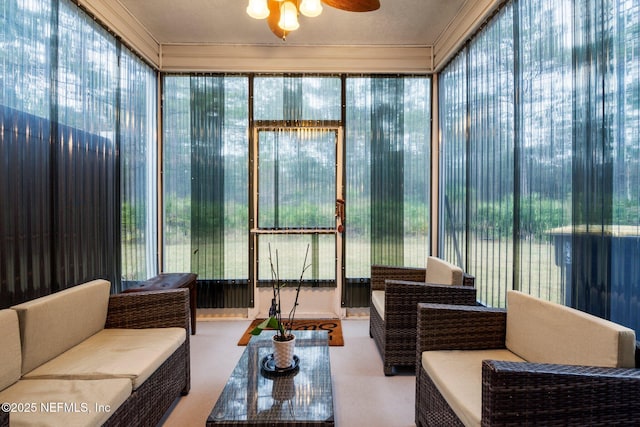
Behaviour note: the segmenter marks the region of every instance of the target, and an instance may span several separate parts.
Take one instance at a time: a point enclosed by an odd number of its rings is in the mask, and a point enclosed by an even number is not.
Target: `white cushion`
[[[108,379],[106,380],[79,380],[75,381],[61,380],[21,380],[10,387],[0,392],[0,402],[15,403],[17,411],[10,414],[10,427],[49,427],[70,426],[77,427],[102,425],[131,394],[131,382],[127,379]],[[19,408],[17,404],[23,404]]]
[[[18,314],[20,326],[22,345],[22,370],[23,374],[28,372],[72,347],[104,328],[108,306],[110,283],[104,280],[96,280],[21,304],[12,307]]]
[[[186,331],[182,328],[158,328],[156,329],[104,329],[76,346],[25,375],[25,379],[39,378],[74,379],[128,378],[132,381],[134,391],[157,370],[156,369],[186,340]]]
[[[463,272],[461,268],[455,265],[436,257],[429,256],[427,259],[426,274],[426,283],[452,285],[457,285],[459,286],[463,284]]]
[[[525,361],[504,348],[494,350],[456,350],[428,351],[422,353],[422,366],[449,405],[465,426],[480,426],[482,413],[482,360],[497,360],[521,362]]]
[[[0,335],[2,342],[0,349],[0,391],[19,380],[21,373],[21,353],[19,324],[17,314],[14,310],[8,309],[0,310]]]
[[[507,312],[506,347],[529,362],[628,368],[635,368],[635,334],[633,330],[575,309],[540,299],[517,291],[509,291],[507,295]]]
[[[385,291],[373,290],[371,297],[371,301],[376,310],[384,321],[385,315]]]

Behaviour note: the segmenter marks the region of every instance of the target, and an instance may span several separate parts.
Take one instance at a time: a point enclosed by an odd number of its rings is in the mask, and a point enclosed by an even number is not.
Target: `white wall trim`
[[[437,72],[458,52],[460,48],[467,40],[482,24],[486,20],[488,16],[496,10],[502,2],[502,0],[477,0],[475,1],[467,1],[456,17],[451,22],[446,29],[434,44],[433,48],[434,66],[433,71]]]
[[[157,68],[160,68],[160,45],[146,29],[119,1],[109,0],[76,0],[79,5],[83,7],[99,21],[110,29],[122,39],[133,50]]]
[[[161,57],[162,71],[169,72],[302,72],[335,73],[382,73],[423,74],[432,72],[432,46],[422,46],[393,47],[367,46],[269,46],[190,44],[163,44],[161,48]]]

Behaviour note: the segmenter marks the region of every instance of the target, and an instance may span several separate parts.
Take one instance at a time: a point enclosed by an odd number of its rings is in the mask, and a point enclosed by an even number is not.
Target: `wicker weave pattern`
[[[440,394],[428,375],[424,369],[418,369],[416,376],[416,389],[415,422],[418,427],[434,426],[435,427],[449,426],[454,427],[462,427],[463,425],[448,405],[446,401]]]
[[[105,424],[107,426],[156,426],[177,397],[189,393],[190,387],[190,352],[189,335],[190,313],[188,288],[164,291],[154,291],[114,295],[110,297],[106,328],[147,328],[182,327],[187,331],[185,341],[109,418]],[[9,414],[0,411],[0,427],[9,427]]]
[[[9,413],[4,411],[0,410],[0,427],[9,427]]]
[[[385,290],[385,280],[396,280],[420,282],[425,282],[426,274],[426,269],[424,268],[401,267],[377,265],[371,265],[371,290]]]
[[[640,418],[640,370],[494,361],[483,361],[482,410],[482,426],[525,425],[577,426],[638,425]],[[418,308],[416,363],[418,369],[416,377],[416,425],[421,426],[462,425],[459,420],[421,366],[421,353],[428,350],[505,348],[504,337],[506,326],[506,314],[504,310],[481,307],[470,307],[420,304]]]
[[[531,425],[584,426],[638,425],[640,421],[640,369],[605,368],[578,366],[507,362],[501,361],[483,361],[483,425],[504,425],[508,424]]]
[[[383,359],[383,368],[385,375],[392,375],[395,366],[407,366],[413,368],[415,363],[417,304],[421,302],[429,302],[447,304],[463,304],[474,305],[476,301],[476,289],[465,286],[437,285],[420,282],[387,279],[385,288],[385,320],[372,304],[370,308],[370,336],[374,339]],[[412,269],[403,268],[399,270],[406,273]],[[372,266],[372,282],[374,272]]]
[[[505,348],[506,324],[506,310],[502,309],[477,306],[470,306],[421,303],[418,307],[417,314],[417,343],[416,362],[420,363],[422,351],[441,350],[473,350]]]
[[[110,298],[106,324],[105,328],[147,328],[182,327],[189,331],[189,318],[184,319],[184,313],[190,314],[188,289],[182,288],[168,291],[150,291],[135,293],[125,293],[113,295]]]

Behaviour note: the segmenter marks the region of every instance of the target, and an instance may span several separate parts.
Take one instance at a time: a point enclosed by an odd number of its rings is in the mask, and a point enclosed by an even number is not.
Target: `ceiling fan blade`
[[[280,7],[281,3],[275,0],[268,0],[268,5],[270,12],[269,16],[267,18],[267,22],[270,29],[277,37],[281,39],[285,39],[289,32],[282,29],[277,25],[280,19]]]
[[[365,12],[374,11],[380,8],[380,0],[323,0],[321,1],[329,6],[342,10],[353,12]]]

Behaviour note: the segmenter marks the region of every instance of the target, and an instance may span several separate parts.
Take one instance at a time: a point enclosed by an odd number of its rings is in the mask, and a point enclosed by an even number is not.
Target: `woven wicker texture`
[[[414,368],[415,363],[417,304],[421,302],[461,305],[476,305],[476,288],[466,286],[437,285],[424,283],[424,269],[407,268],[372,265],[371,276],[372,290],[385,290],[385,316],[384,321],[372,303],[370,307],[370,335],[374,340],[381,354],[383,361],[383,368],[385,375],[393,375],[395,367],[405,367]],[[421,281],[416,281],[421,277]]]
[[[0,409],[0,427],[9,427],[9,413],[7,412],[5,412]]]
[[[640,370],[493,361],[483,361],[482,408],[482,426],[522,425],[581,426],[637,425],[640,418]],[[420,304],[418,310],[416,361],[418,372],[416,376],[416,426],[461,426],[459,420],[421,366],[421,351],[448,349],[474,349],[505,348],[506,311],[498,309],[430,304]]]

